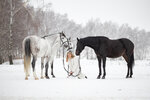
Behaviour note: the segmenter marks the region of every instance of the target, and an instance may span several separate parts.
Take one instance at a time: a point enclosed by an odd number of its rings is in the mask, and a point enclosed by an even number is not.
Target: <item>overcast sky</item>
[[[146,31],[150,31],[150,0],[45,0],[44,4],[45,3],[47,3],[47,1],[52,3],[52,8],[55,12],[63,14],[67,14],[69,19],[74,20],[76,23],[85,25],[86,22],[91,19],[95,19],[99,18],[101,22],[107,21],[111,21],[119,24],[120,25],[126,23],[128,23],[130,27],[136,28],[134,27],[139,27],[139,29],[143,29],[143,27]],[[40,0],[37,0],[38,1]]]

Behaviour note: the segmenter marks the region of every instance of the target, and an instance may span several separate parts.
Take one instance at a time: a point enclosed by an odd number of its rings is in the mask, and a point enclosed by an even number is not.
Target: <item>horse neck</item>
[[[60,34],[55,34],[57,35],[53,35],[51,36],[46,38],[48,42],[49,41],[51,43],[51,47],[52,46],[56,44],[60,44]]]
[[[96,44],[92,42],[95,42],[91,39],[85,38],[82,40],[82,42],[85,48],[85,46],[86,46],[90,47],[94,49],[95,47],[96,46],[92,44]]]

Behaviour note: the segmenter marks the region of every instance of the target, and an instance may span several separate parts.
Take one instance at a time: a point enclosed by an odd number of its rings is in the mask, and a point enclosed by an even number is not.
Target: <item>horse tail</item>
[[[132,68],[133,68],[134,64],[134,50],[133,52],[134,48],[134,44],[128,39],[119,39],[119,40],[122,44],[123,46],[126,50],[127,57],[128,55],[130,60],[129,61],[129,62]],[[131,49],[129,50],[127,49],[130,45]],[[126,44],[125,42],[126,40]]]
[[[30,39],[26,39],[24,43],[24,70],[27,75],[29,75],[30,66],[31,62],[31,52],[30,43]]]

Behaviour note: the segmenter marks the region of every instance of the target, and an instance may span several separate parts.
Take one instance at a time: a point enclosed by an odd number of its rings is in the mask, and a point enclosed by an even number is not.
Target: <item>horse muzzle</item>
[[[76,51],[75,53],[77,56],[80,55],[79,51]]]

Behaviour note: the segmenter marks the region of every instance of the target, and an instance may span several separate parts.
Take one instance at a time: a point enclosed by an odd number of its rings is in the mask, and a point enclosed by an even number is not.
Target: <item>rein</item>
[[[63,67],[66,72],[67,72],[68,76],[77,77],[81,72],[80,59],[80,55],[78,60],[79,66],[79,70],[78,74],[75,75],[71,74],[70,76],[69,68],[69,64],[68,67],[68,71],[65,67],[64,54],[64,45],[63,48]]]
[[[45,37],[48,37],[54,35],[59,34],[61,33],[53,33],[55,34],[50,34],[40,37],[45,39]]]
[[[62,46],[67,42],[69,46],[69,42],[67,38],[67,41],[64,42],[61,37],[61,34],[59,33],[53,33],[55,34],[51,34],[40,37],[44,39],[47,37],[52,36],[58,34],[60,34],[60,39],[62,43],[61,46]]]

